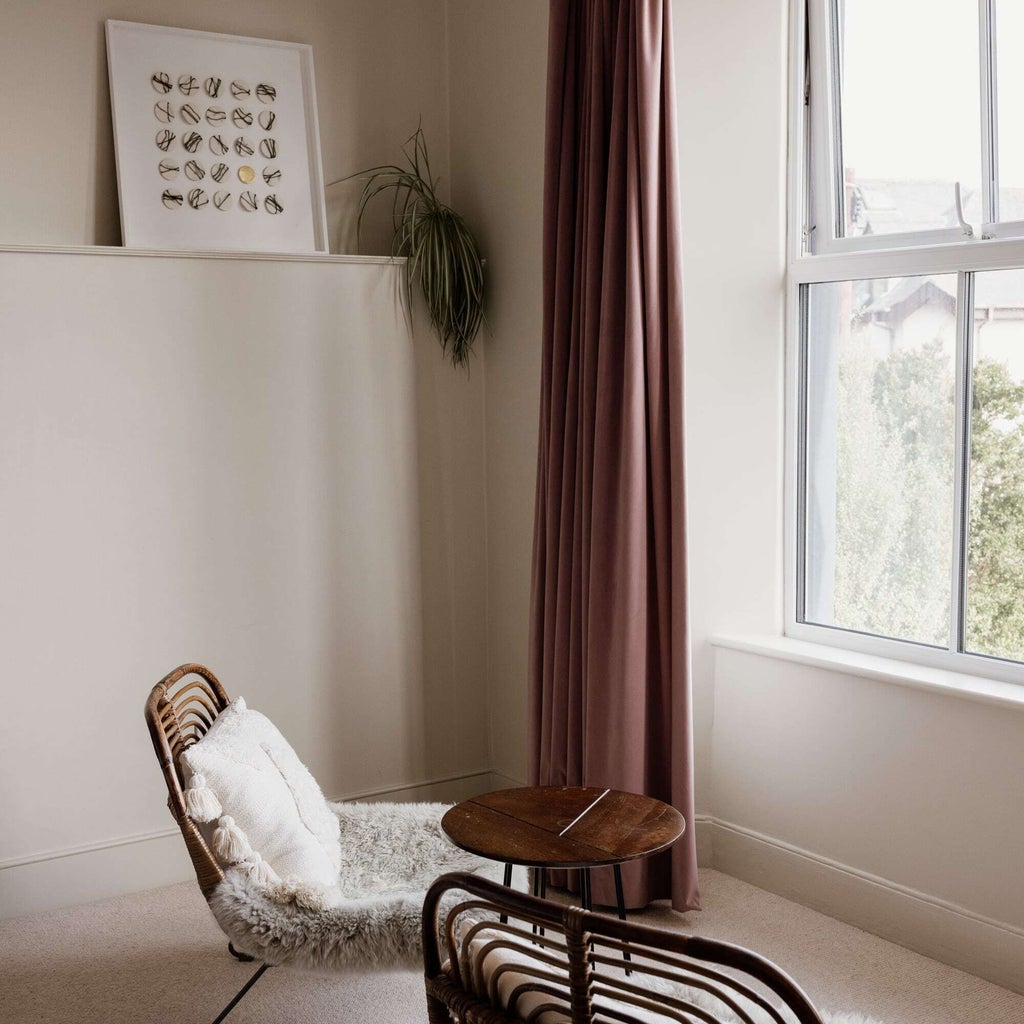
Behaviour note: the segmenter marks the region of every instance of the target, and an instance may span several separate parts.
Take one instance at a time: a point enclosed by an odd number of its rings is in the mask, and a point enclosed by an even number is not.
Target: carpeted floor
[[[196,886],[189,883],[49,914],[0,922],[0,1019],[6,1024],[57,1022],[159,1024],[209,1024],[254,970],[232,960]],[[1024,1022],[1024,997],[943,965],[715,871],[701,872],[704,912],[682,916],[657,906],[637,916],[652,922],[747,945],[777,962],[806,989],[822,1010],[857,1011],[889,1024],[1016,1024]],[[416,971],[393,971],[328,977],[283,969],[270,969],[230,1017],[230,1024],[380,1020],[393,1024],[425,1024],[422,980]]]

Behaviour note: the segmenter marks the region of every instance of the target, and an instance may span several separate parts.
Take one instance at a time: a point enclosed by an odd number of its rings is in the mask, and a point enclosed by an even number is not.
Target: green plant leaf
[[[357,223],[357,240],[361,235],[362,222],[368,205],[380,194],[392,189],[393,255],[406,257],[406,282],[410,299],[413,279],[419,282],[432,329],[454,365],[468,367],[472,344],[483,324],[484,280],[482,259],[475,239],[462,217],[438,199],[436,193],[437,180],[432,175],[425,136],[421,125],[401,148],[409,168],[389,164],[377,165],[351,177],[366,177],[359,201]]]

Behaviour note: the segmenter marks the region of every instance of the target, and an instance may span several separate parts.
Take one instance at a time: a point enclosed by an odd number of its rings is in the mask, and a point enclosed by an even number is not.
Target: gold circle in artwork
[[[244,165],[239,168],[237,174],[240,181],[247,184],[255,180],[256,176],[256,171],[250,166]]]

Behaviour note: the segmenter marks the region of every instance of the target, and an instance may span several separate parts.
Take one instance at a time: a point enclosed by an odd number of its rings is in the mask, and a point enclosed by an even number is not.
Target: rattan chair
[[[458,849],[443,837],[435,807],[383,805],[332,805],[337,814],[347,807],[346,822],[377,814],[381,829],[395,828],[418,854],[435,838],[442,846],[436,864],[419,857],[411,866],[400,842],[394,848],[387,842],[365,854],[381,857],[379,869],[369,881],[371,891],[358,888],[364,883],[347,876],[340,880],[347,894],[316,908],[304,898],[288,903],[286,929],[278,935],[267,922],[282,911],[282,904],[257,882],[243,879],[236,868],[222,869],[202,831],[188,814],[181,760],[185,751],[205,736],[217,718],[229,705],[228,694],[210,670],[198,664],[184,664],[167,675],[151,691],[144,712],[168,792],[168,807],[182,834],[202,892],[229,941],[229,951],[240,960],[259,962],[259,968],[213,1023],[221,1023],[267,969],[277,963],[330,971],[394,962],[414,963],[419,956],[419,918],[423,894],[435,876],[448,869],[499,869]],[[240,893],[248,900],[237,918],[235,901]],[[382,881],[394,884],[394,890],[378,890]],[[363,868],[368,860],[359,850],[357,859]]]
[[[473,875],[458,873],[441,876],[427,893],[423,911],[424,968],[429,1024],[518,1024],[553,1021],[577,1023],[653,1024],[657,1022],[771,1024],[823,1024],[821,1017],[799,986],[771,961],[738,946],[635,923],[519,893]],[[466,894],[458,903],[452,897],[458,892]]]
[[[182,834],[203,895],[208,901],[224,877],[224,873],[200,831],[186,811],[180,757],[184,750],[204,736],[216,718],[230,703],[227,693],[211,671],[200,664],[183,664],[167,675],[152,689],[145,707],[145,717],[168,792],[167,805]],[[271,965],[263,963],[215,1020],[213,1024],[220,1024]],[[244,962],[253,962],[254,958],[237,951],[229,941],[228,947],[231,955]]]

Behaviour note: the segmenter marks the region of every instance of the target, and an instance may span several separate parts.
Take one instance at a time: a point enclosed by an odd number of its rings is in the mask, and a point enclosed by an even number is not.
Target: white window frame
[[[809,76],[805,75],[809,40],[821,50],[828,38],[824,27],[835,0],[790,0],[790,28],[786,322],[784,570],[785,634],[794,638],[868,654],[1024,685],[1024,664],[961,651],[962,607],[967,495],[966,465],[969,449],[969,393],[973,328],[969,293],[973,272],[1024,268],[1024,223],[985,224],[969,238],[956,229],[862,238],[837,238],[836,178],[834,173],[835,135],[829,112],[833,110],[834,82],[813,60]],[[955,501],[950,643],[948,649],[799,621],[798,602],[802,600],[804,507],[803,478],[804,357],[801,320],[803,287],[818,283],[888,277],[958,274],[955,415],[957,430],[954,481]],[[995,114],[994,89],[982,88],[983,204],[987,220],[994,220],[997,195],[994,136]],[[996,68],[987,56],[993,32],[994,0],[978,0],[982,74],[992,83]],[[815,253],[809,253],[810,224],[816,224]],[[825,146],[810,147],[808,135],[825,140]],[[807,103],[807,95],[826,97],[826,103]]]

